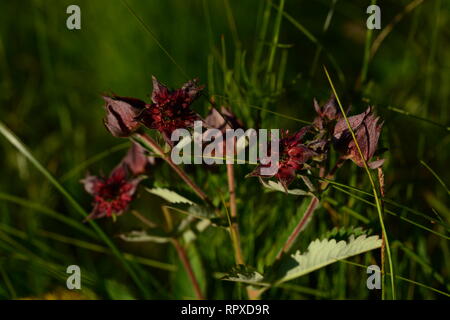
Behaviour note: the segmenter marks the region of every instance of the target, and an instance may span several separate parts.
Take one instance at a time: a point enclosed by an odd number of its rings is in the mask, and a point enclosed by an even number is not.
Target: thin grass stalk
[[[383,218],[383,211],[377,191],[374,180],[371,173],[366,160],[357,141],[356,136],[351,126],[347,117],[344,109],[338,96],[333,83],[325,66],[324,65],[324,70],[333,92],[335,96],[342,114],[345,120],[353,139],[358,150],[360,156],[363,161],[365,169],[370,181],[372,188],[375,200],[380,223],[383,235],[385,241],[388,260],[390,270],[390,274],[392,290],[392,297],[395,301],[396,298],[395,285],[394,277],[395,278],[393,266],[391,253],[389,243]]]
[[[384,236],[382,233],[381,259],[381,263],[382,281],[382,287],[386,286],[385,285],[385,256],[386,244]],[[384,212],[384,195],[385,197],[384,188],[384,175],[381,167],[377,169],[378,173],[378,178],[380,191],[382,208],[383,208],[383,214]],[[385,294],[386,296],[385,290],[382,290],[382,300],[385,300]]]

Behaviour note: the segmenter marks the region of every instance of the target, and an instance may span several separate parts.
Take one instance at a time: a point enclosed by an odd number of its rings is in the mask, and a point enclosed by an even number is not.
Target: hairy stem
[[[204,300],[204,297],[202,293],[199,285],[194,273],[191,265],[188,258],[186,251],[177,239],[172,239],[172,242],[177,252],[179,257],[182,262],[185,269],[192,284],[197,297],[200,300]]]

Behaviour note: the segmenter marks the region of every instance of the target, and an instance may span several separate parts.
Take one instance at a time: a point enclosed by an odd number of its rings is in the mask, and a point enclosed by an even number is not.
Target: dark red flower
[[[105,109],[107,114],[104,120],[104,123],[109,132],[116,137],[128,137],[142,125],[135,119],[142,111],[145,107],[145,102],[138,99],[114,95],[112,96],[104,96],[105,104]]]
[[[371,107],[369,107],[365,112],[348,118],[349,122],[365,160],[367,161],[370,168],[374,169],[379,167],[384,163],[384,159],[368,162],[372,158],[377,148],[379,138],[383,124],[378,117],[373,114]],[[343,159],[351,159],[356,164],[361,167],[364,167],[364,162],[360,154],[346,122],[345,119],[341,119],[336,124],[334,129],[333,140],[336,149],[343,154]]]
[[[279,140],[279,151],[278,170],[273,176],[265,176],[261,174],[261,167],[270,167],[270,163],[264,164],[260,164],[249,176],[258,176],[267,178],[270,177],[274,177],[279,180],[285,189],[294,181],[297,171],[304,169],[304,166],[307,161],[316,155],[316,153],[305,145],[302,141],[302,139],[307,132],[312,128],[308,126],[303,128],[294,134],[288,135],[287,131],[282,133],[283,137]]]
[[[179,128],[189,128],[193,126],[194,121],[201,119],[190,107],[199,94],[203,87],[197,85],[197,80],[195,79],[184,84],[180,89],[170,90],[159,82],[155,77],[152,77],[153,81],[152,103],[146,106],[137,119],[149,128],[158,130],[169,144],[173,145],[170,139],[173,131]]]
[[[88,176],[83,180],[81,181],[84,185],[86,191],[93,196],[93,203],[94,207],[90,215],[85,219],[95,219],[120,215],[128,209],[129,205],[132,201],[138,185],[142,178],[138,178],[128,179],[128,170],[125,164],[116,167],[112,172],[109,177],[104,177]]]

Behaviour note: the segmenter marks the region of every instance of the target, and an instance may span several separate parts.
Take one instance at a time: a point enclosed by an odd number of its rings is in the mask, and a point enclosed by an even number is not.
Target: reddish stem
[[[233,230],[230,232],[234,232],[237,242],[235,245],[235,255],[237,264],[245,264],[244,261],[242,251],[240,244],[239,228],[236,220],[237,218],[237,212],[236,197],[235,188],[234,173],[234,169],[233,164],[226,164],[227,170],[227,174],[229,190],[230,198],[230,211],[232,219],[232,222],[230,226]]]
[[[172,243],[173,243],[179,256],[180,260],[181,260],[191,282],[192,282],[196,295],[199,300],[204,300],[204,297],[202,293],[199,285],[194,273],[191,265],[188,258],[186,251],[177,239],[172,239]]]
[[[280,259],[283,254],[284,253],[288,252],[297,238],[300,233],[304,228],[317,207],[318,207],[319,202],[318,198],[314,196],[311,200],[310,204],[309,204],[307,209],[303,216],[293,231],[284,245],[282,249],[278,254],[276,260]]]

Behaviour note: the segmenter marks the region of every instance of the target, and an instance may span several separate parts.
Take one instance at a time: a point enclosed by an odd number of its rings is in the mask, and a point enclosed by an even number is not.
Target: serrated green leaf
[[[344,259],[381,247],[382,241],[378,236],[373,236],[361,235],[357,237],[351,235],[347,241],[342,240],[337,242],[335,239],[325,239],[321,240],[317,239],[310,243],[306,252],[302,254],[298,251],[291,256],[296,265],[289,269],[286,273],[277,283],[288,281],[297,278],[340,260]]]
[[[371,229],[365,230],[361,227],[356,227],[350,226],[352,227],[346,227],[338,228],[336,227],[322,235],[319,239],[334,239],[337,241],[342,240],[346,240],[352,235],[356,236],[357,237],[361,235],[371,235],[372,231]]]
[[[146,231],[139,231],[135,230],[125,234],[120,234],[119,237],[123,240],[129,242],[147,242],[162,243],[166,243],[171,241],[171,238],[169,237],[153,235],[148,234]]]
[[[280,182],[276,182],[271,180],[268,180],[267,182],[262,179],[260,179],[260,180],[264,187],[273,191],[277,191],[294,195],[297,195],[309,196],[313,195],[309,192],[304,190],[298,189],[291,189],[285,190],[281,184]]]
[[[351,229],[352,231],[359,235],[351,234],[345,240],[327,239],[317,239],[310,243],[307,249],[303,254],[299,251],[289,257],[285,257],[274,265],[267,268],[267,271],[263,276],[255,270],[245,266],[240,266],[234,269],[221,279],[225,280],[239,282],[254,286],[265,287],[276,286],[282,283],[305,275],[335,262],[381,247],[382,241],[378,236],[368,236],[359,228]],[[340,237],[339,230],[334,230],[329,232]],[[349,230],[345,230],[344,234],[350,234],[350,228]]]
[[[162,198],[171,203],[183,203],[193,205],[195,205],[195,203],[188,199],[171,190],[163,188],[154,188],[152,189],[146,188],[146,192],[147,191],[152,194],[156,195]]]
[[[264,278],[262,274],[261,274],[253,268],[248,266],[240,265],[235,267],[229,272],[224,276],[220,279],[229,281],[246,283],[252,285],[267,286],[269,285],[262,282]]]

